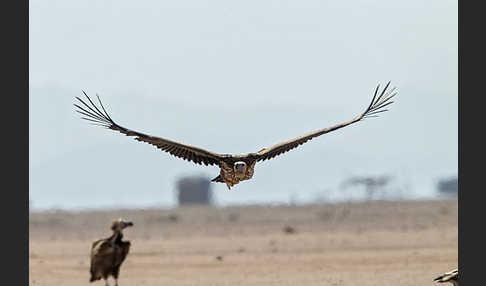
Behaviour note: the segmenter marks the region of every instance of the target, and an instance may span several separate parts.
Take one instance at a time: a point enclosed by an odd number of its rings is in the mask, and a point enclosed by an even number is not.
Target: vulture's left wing
[[[164,138],[152,136],[128,129],[119,125],[113,121],[106,111],[97,95],[100,106],[99,109],[83,91],[90,104],[84,101],[80,98],[76,97],[83,105],[74,104],[78,109],[76,111],[84,116],[82,118],[91,122],[96,125],[100,125],[116,131],[118,131],[128,136],[135,136],[137,141],[145,142],[155,146],[160,149],[185,160],[191,161],[197,164],[214,165],[218,165],[219,161],[222,157],[222,155],[197,147],[174,141]]]
[[[457,280],[458,278],[458,269],[454,269],[454,270],[444,273],[435,278],[434,281],[441,282],[448,282],[452,280]]]
[[[336,130],[369,117],[376,117],[376,114],[382,112],[387,111],[387,109],[381,109],[394,102],[389,100],[396,95],[395,88],[390,89],[387,93],[386,91],[390,84],[389,81],[381,93],[377,98],[379,84],[375,91],[374,96],[370,104],[364,112],[352,119],[346,122],[330,127],[311,132],[302,136],[263,149],[257,153],[257,161],[262,161],[267,160],[291,150],[308,141],[323,134]]]

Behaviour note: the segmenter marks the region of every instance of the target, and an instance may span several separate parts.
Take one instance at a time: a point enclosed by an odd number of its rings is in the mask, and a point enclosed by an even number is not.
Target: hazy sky
[[[241,183],[229,192],[224,184],[212,184],[216,199],[221,204],[246,202],[287,201],[292,197],[302,200],[310,200],[323,193],[340,195],[339,184],[350,175],[377,175],[387,173],[395,176],[397,186],[407,186],[414,197],[432,196],[437,179],[457,174],[457,97],[457,1],[311,1],[303,0],[281,1],[70,1],[30,0],[30,196],[35,207],[80,207],[174,205],[174,182],[180,175],[199,174],[214,178],[220,169],[188,163],[120,134],[84,123],[74,111],[74,98],[84,90],[91,95],[99,94],[113,118],[125,127],[203,147],[219,153],[247,153],[352,118],[368,105],[376,85],[391,80],[399,92],[388,113],[323,136],[272,160],[256,165],[254,179]]]

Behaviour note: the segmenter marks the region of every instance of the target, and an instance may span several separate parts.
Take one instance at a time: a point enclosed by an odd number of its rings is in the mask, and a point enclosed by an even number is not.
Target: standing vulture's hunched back
[[[122,230],[127,227],[133,226],[133,222],[125,221],[121,218],[114,221],[111,226],[113,233],[110,237],[93,242],[91,250],[90,282],[96,281],[102,278],[105,280],[105,285],[109,285],[107,279],[111,274],[115,280],[115,285],[118,285],[118,278],[121,265],[125,259],[129,251],[130,245],[130,241],[122,241],[123,235]]]

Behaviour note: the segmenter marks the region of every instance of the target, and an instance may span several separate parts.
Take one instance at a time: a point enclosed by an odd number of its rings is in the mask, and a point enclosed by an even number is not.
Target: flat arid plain
[[[92,241],[109,236],[111,232],[109,226],[114,219],[121,217],[134,221],[134,227],[124,230],[124,239],[132,241],[131,251],[120,270],[119,286],[152,285],[306,285],[434,285],[433,278],[437,275],[457,267],[458,251],[458,211],[457,200],[411,201],[389,202],[383,201],[356,203],[326,204],[298,206],[240,206],[220,208],[204,207],[186,207],[166,209],[88,211],[70,212],[65,211],[31,212],[29,219],[30,236],[29,249],[29,285],[59,286],[89,285],[89,253]],[[102,279],[90,285],[105,285]]]

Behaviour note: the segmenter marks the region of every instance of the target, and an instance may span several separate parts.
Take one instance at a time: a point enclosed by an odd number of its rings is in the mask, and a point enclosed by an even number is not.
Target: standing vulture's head
[[[133,226],[133,222],[129,221],[126,221],[121,218],[120,218],[112,222],[111,229],[114,231],[121,232],[124,228],[128,227]]]
[[[241,161],[239,161],[234,163],[234,171],[236,176],[240,178],[244,177],[246,173],[247,166],[245,162]]]

